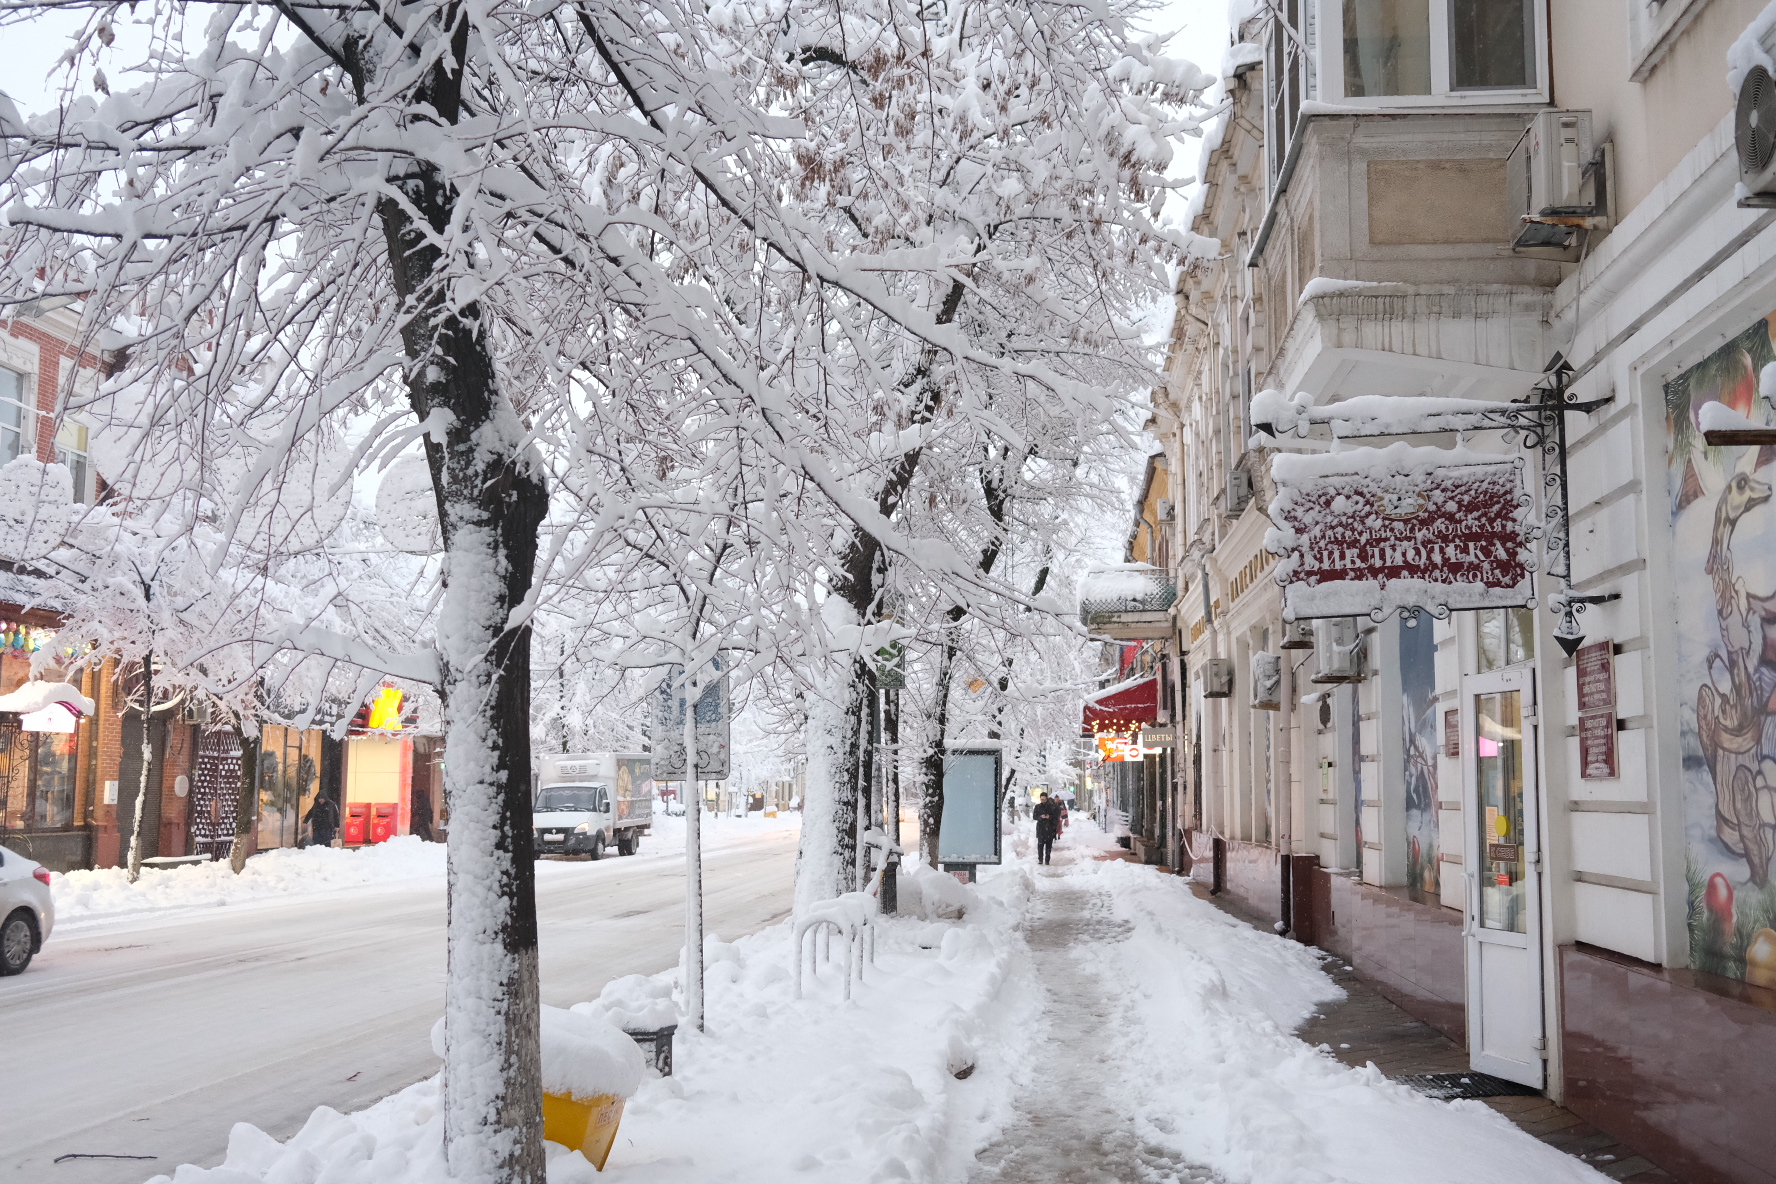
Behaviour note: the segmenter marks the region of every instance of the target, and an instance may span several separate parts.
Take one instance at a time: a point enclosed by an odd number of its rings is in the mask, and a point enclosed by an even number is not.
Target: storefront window
[[[1526,929],[1523,852],[1525,754],[1519,691],[1505,691],[1475,696],[1476,740],[1475,756],[1481,830],[1480,847],[1482,857],[1481,924],[1488,929],[1525,933]]]
[[[1431,92],[1431,48],[1428,0],[1343,0],[1345,82],[1347,97],[1425,95]]]
[[[1477,614],[1478,652],[1478,672],[1483,673],[1534,660],[1534,612],[1529,608],[1481,609]]]
[[[37,829],[58,829],[72,826],[74,817],[76,754],[76,737],[74,733],[28,732],[33,749],[34,767],[27,825]]]

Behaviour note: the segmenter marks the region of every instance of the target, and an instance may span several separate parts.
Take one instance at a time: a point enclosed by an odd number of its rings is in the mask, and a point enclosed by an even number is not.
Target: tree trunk
[[[458,192],[434,167],[416,164],[398,183],[409,205],[385,199],[379,207],[395,288],[410,316],[403,329],[409,403],[417,419],[437,425],[424,439],[444,538],[443,597],[437,633],[446,734],[444,781],[449,805],[446,1046],[442,1083],[446,1161],[453,1179],[461,1184],[544,1184],[534,849],[530,771],[531,630],[527,621],[512,622],[533,586],[540,525],[548,507],[542,464],[500,382],[477,304],[457,303],[444,282],[451,269],[438,246],[454,222]],[[468,26],[463,22],[451,34],[451,48],[418,91],[444,121],[456,122]],[[410,208],[429,224],[429,230],[410,219]]]
[[[152,650],[142,658],[142,682],[143,692],[141,750],[142,760],[127,858],[127,875],[129,883],[135,883],[139,877],[141,865],[141,828],[146,806],[151,772],[153,771],[151,726],[153,698]]]
[[[237,728],[241,750],[241,771],[235,815],[235,826],[230,855],[230,866],[235,875],[241,874],[246,861],[257,799],[258,761],[261,740],[257,735],[249,737]]]
[[[920,839],[922,852],[928,865],[935,869],[939,864],[938,849],[944,800],[943,786],[944,750],[949,710],[950,686],[957,647],[946,639],[942,648],[938,673],[934,690],[935,704],[932,728],[921,763]]]
[[[877,732],[879,697],[873,668],[866,663],[861,665],[858,676],[861,698],[858,724],[861,734],[858,781],[859,820],[857,826],[858,836],[854,890],[861,891],[867,888],[873,869],[872,849],[864,840],[870,832],[882,827],[881,805],[877,781]]]
[[[862,704],[862,687],[855,662],[849,661],[814,689],[808,700],[808,756],[803,818],[794,897],[798,912],[815,903],[852,890],[853,871],[857,847],[857,799],[855,791],[859,753],[857,721]]]

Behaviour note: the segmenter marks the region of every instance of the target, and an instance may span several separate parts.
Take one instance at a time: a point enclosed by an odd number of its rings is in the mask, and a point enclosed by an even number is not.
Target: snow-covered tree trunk
[[[152,669],[153,655],[150,651],[144,655],[142,662],[142,685],[143,689],[141,749],[141,769],[136,794],[127,859],[127,874],[129,882],[134,883],[139,877],[142,857],[141,846],[142,820],[147,801],[152,763],[152,722],[153,688]]]
[[[457,189],[434,165],[416,161],[397,184],[405,201],[382,199],[378,208],[396,291],[411,313],[401,332],[408,357],[406,383],[411,409],[420,422],[432,425],[425,442],[444,537],[443,596],[437,631],[446,737],[444,781],[451,812],[448,858],[446,1053],[442,1080],[446,1155],[452,1177],[463,1184],[543,1184],[540,1035],[529,734],[531,629],[527,613],[547,497],[541,463],[500,383],[477,303],[458,303],[444,281],[454,267],[439,244],[460,218]],[[418,94],[445,122],[455,123],[461,112],[465,21],[452,49],[433,67]]]
[[[806,790],[796,878],[795,901],[797,910],[853,889],[854,864],[857,850],[858,805],[855,791],[859,758],[858,717],[863,704],[863,684],[855,662],[845,661],[840,668],[824,677],[808,697]]]

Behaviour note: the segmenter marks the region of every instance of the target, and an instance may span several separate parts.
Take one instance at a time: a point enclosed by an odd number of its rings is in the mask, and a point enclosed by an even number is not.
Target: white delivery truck
[[[654,793],[651,758],[647,753],[594,753],[538,756],[538,788],[532,811],[536,854],[588,855],[595,860],[601,858],[607,847],[614,846],[621,855],[634,854],[650,825]]]

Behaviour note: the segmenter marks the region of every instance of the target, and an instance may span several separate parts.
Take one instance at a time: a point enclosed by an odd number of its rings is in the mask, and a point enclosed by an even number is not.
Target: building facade
[[[1164,490],[1137,507],[1155,565],[1175,590],[1164,648],[1177,657],[1177,752],[1162,792],[1185,833],[1176,858],[1248,908],[1337,953],[1400,1004],[1467,1046],[1474,1069],[1535,1086],[1689,1181],[1776,1182],[1776,1085],[1763,1067],[1776,1052],[1776,886],[1776,510],[1771,509],[1776,415],[1776,195],[1747,189],[1736,101],[1753,66],[1776,71],[1776,11],[1734,0],[1520,2],[1299,0],[1243,21],[1225,65],[1228,112],[1206,144],[1191,229],[1208,244],[1181,273],[1166,385],[1153,398]],[[1553,389],[1594,409],[1563,414],[1572,594],[1592,600],[1562,638],[1560,559],[1544,536],[1534,604],[1404,619],[1289,622],[1267,542],[1276,444],[1251,421],[1252,396],[1268,388],[1323,408],[1359,396],[1438,396],[1503,404]],[[1523,459],[1538,523],[1559,507],[1558,448],[1496,431],[1463,433],[1463,447]]]

